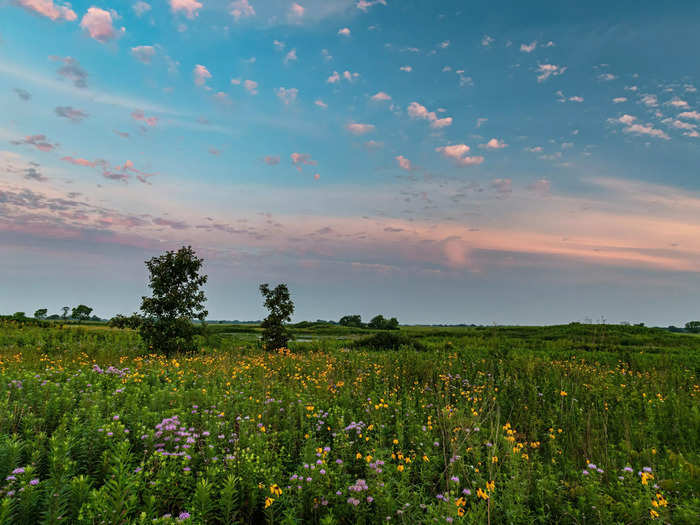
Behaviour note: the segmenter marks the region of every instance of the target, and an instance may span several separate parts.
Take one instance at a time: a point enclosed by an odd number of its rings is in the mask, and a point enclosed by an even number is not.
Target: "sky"
[[[591,320],[678,324],[700,317],[700,37],[700,2],[591,1],[247,0],[187,0],[117,1],[0,0],[0,313],[87,304],[101,317],[136,311],[148,289],[145,259],[190,244],[205,261],[210,319],[260,319],[264,314],[258,284],[287,282],[296,305],[295,320],[336,319],[346,314],[397,316],[402,323],[546,324]]]

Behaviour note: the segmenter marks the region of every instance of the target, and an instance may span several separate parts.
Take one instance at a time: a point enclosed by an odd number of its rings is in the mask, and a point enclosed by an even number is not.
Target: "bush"
[[[397,350],[403,347],[408,347],[422,351],[426,350],[425,345],[405,335],[391,332],[381,332],[374,335],[356,340],[351,345],[352,348],[363,348],[375,350]]]

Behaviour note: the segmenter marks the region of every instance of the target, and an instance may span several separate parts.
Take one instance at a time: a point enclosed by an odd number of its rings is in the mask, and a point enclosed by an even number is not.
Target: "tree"
[[[690,321],[685,324],[685,328],[687,332],[694,333],[700,333],[700,321]]]
[[[339,324],[343,326],[361,328],[365,327],[361,320],[361,315],[346,315],[339,320]]]
[[[25,312],[15,312],[12,316],[13,319],[18,320],[22,320],[26,318]]]
[[[381,330],[399,330],[399,325],[398,321],[394,316],[390,319],[386,319],[381,315],[377,315],[372,319],[368,325],[369,328]]]
[[[160,256],[152,258],[145,263],[150,274],[148,286],[152,289],[152,297],[142,297],[141,309],[143,316],[140,326],[140,335],[147,345],[155,351],[170,355],[177,351],[196,351],[195,335],[204,331],[204,325],[197,327],[193,324],[194,318],[204,322],[208,313],[204,306],[206,298],[201,288],[207,281],[207,276],[200,273],[204,259],[197,257],[191,246],[183,247],[176,251],[169,251]]]
[[[46,318],[48,310],[45,308],[41,308],[43,309],[39,309],[34,312],[34,318],[42,320]]]
[[[81,321],[88,320],[93,309],[85,305],[81,304],[72,309],[71,316],[73,319],[77,319],[80,323]]]
[[[264,306],[269,310],[269,315],[265,318],[261,324],[263,331],[262,337],[263,347],[268,350],[274,350],[287,347],[291,335],[284,323],[291,321],[291,316],[294,311],[294,305],[292,301],[286,284],[281,284],[271,290],[266,282],[260,285],[260,291],[265,299]]]
[[[62,315],[62,319],[65,320],[67,319],[68,313],[70,309],[70,307],[69,306],[65,306],[63,307],[62,308],[63,313]]]
[[[140,328],[143,319],[138,313],[134,313],[130,316],[126,316],[121,314],[118,314],[109,320],[108,325],[115,328],[128,328],[136,330]]]

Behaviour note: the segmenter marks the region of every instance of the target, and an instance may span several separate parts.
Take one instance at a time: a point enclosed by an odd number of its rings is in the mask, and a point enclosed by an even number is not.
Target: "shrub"
[[[350,346],[354,348],[365,348],[375,350],[397,350],[403,347],[408,347],[422,351],[426,350],[425,345],[405,335],[391,332],[381,332],[374,335],[356,340]]]

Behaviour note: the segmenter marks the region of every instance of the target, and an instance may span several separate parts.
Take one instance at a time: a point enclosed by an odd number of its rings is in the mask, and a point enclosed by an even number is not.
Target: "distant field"
[[[576,324],[548,327],[402,327],[398,350],[368,350],[374,332],[329,325],[296,327],[290,349],[272,354],[260,351],[256,325],[211,325],[198,353],[169,359],[146,354],[137,332],[96,325],[44,328],[14,323],[0,324],[0,523],[356,523],[657,523],[696,524],[700,513],[700,338],[640,327]]]

